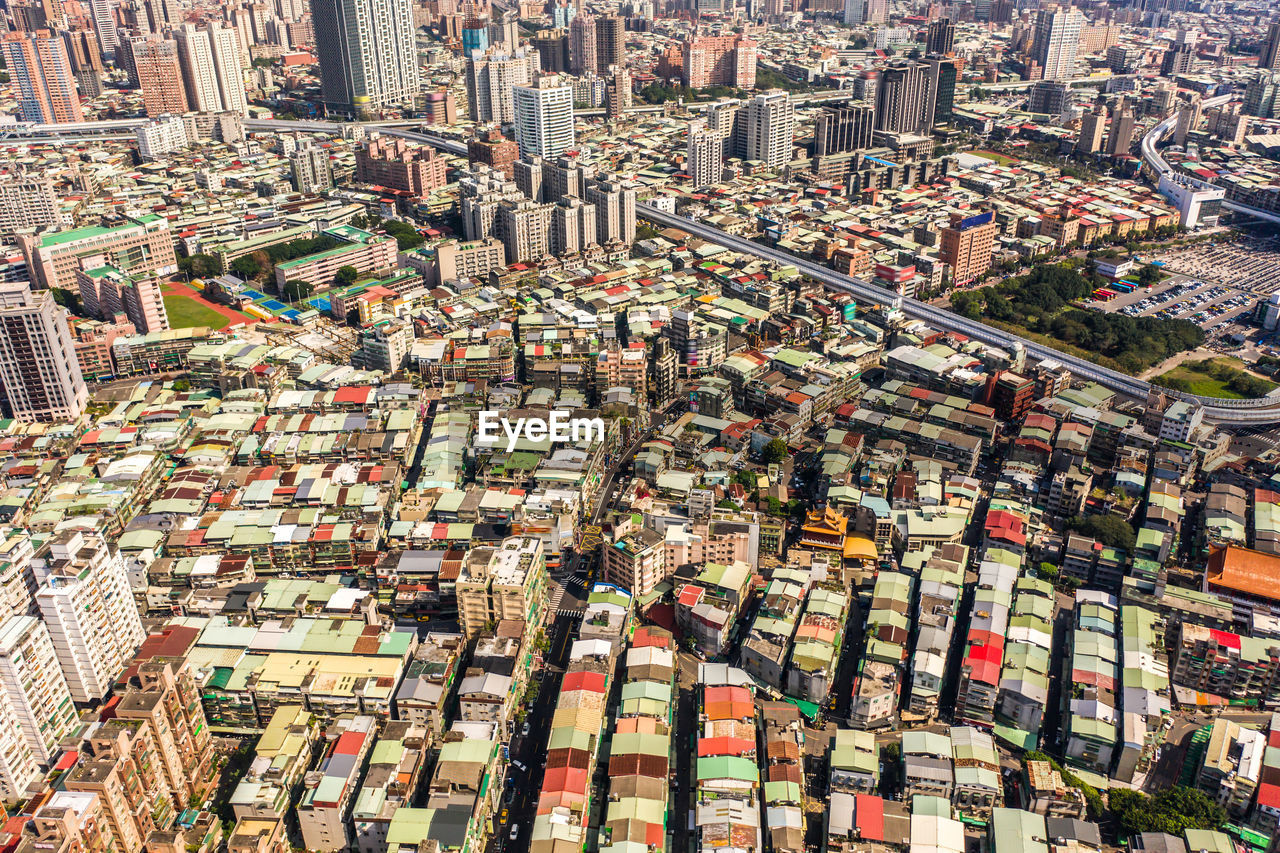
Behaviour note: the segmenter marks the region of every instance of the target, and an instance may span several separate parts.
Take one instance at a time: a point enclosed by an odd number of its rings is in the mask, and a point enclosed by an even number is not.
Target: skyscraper
[[[83,30],[76,31],[63,31],[61,35],[66,45],[69,60],[80,91],[81,97],[87,100],[98,97],[102,93],[101,78],[104,69],[99,46],[93,34]]]
[[[585,203],[577,197],[568,196],[559,200],[552,210],[550,239],[551,253],[557,256],[579,252],[596,243],[595,235],[596,227],[596,211],[594,205]]]
[[[0,797],[7,802],[23,798],[29,788],[42,779],[41,769],[24,736],[21,724],[5,693],[0,690]]]
[[[611,65],[607,70],[605,81],[606,85],[606,115],[610,120],[622,117],[632,104],[631,76],[629,71],[623,66]]]
[[[84,121],[65,42],[51,31],[30,32],[14,32],[6,34],[3,41],[4,57],[8,71],[18,86],[22,118],[26,121],[41,123],[68,123]]]
[[[1258,68],[1269,70],[1280,70],[1280,17],[1271,22],[1258,64]]]
[[[781,169],[791,161],[795,120],[793,103],[787,93],[775,91],[756,95],[748,104],[746,123],[746,159],[763,161],[769,169]]]
[[[136,77],[140,88],[145,112],[149,116],[158,116],[164,114],[180,114],[188,111],[188,103],[183,83],[176,40],[150,37],[130,39],[127,45]]]
[[[314,194],[332,188],[333,184],[332,168],[328,151],[317,145],[313,145],[309,142],[289,153],[292,180],[295,188],[299,193]]]
[[[892,63],[883,69],[877,90],[877,100],[875,114],[875,129],[892,133],[916,133],[923,129],[927,116],[928,84],[923,66],[907,59]]]
[[[943,55],[951,53],[954,47],[955,25],[949,18],[940,18],[929,22],[926,43],[926,53],[930,55]]]
[[[514,86],[515,138],[522,156],[538,155],[544,157],[554,157],[574,146],[573,94],[570,86],[559,84],[555,77],[539,77],[531,86]]]
[[[33,293],[27,283],[0,284],[0,382],[9,411],[14,418],[23,421],[75,420],[82,414],[87,404],[88,394],[79,366],[65,311],[54,302],[52,291],[44,290]]]
[[[598,71],[597,29],[595,20],[591,15],[583,14],[574,17],[569,26],[570,69],[573,74],[580,75],[587,71]]]
[[[235,30],[223,27],[216,23],[208,23],[197,29],[194,25],[185,24],[175,30],[188,102],[193,109],[203,112],[233,111],[242,114],[248,109],[241,69],[239,44]]]
[[[1043,70],[1043,80],[1071,79],[1074,75],[1077,50],[1084,21],[1080,12],[1074,9],[1042,9],[1037,15],[1031,54],[1033,59]]]
[[[723,164],[722,151],[722,140],[718,134],[706,127],[705,122],[690,123],[688,134],[686,171],[689,175],[695,187],[708,186],[719,182]]]
[[[35,598],[50,636],[72,697],[76,702],[94,702],[105,696],[146,636],[133,600],[123,559],[96,530],[64,530],[47,542],[33,561],[35,573],[45,579]]]
[[[686,40],[682,49],[682,67],[683,83],[693,88],[702,88],[714,85],[724,85],[747,89],[755,88],[756,66],[758,46],[754,40],[742,35],[695,35]]]
[[[1094,154],[1101,150],[1104,130],[1106,122],[1106,108],[1099,104],[1094,109],[1083,116],[1080,134],[1075,147],[1076,151],[1082,154]]]
[[[926,131],[934,125],[948,123],[952,118],[956,85],[958,72],[955,61],[948,58],[935,57],[927,60],[926,89],[925,103],[926,115],[921,129]]]
[[[410,0],[312,0],[311,5],[317,52],[321,69],[322,97],[327,110],[348,115],[374,113],[389,107],[411,106],[419,91],[419,73],[417,61],[415,31]]]
[[[98,38],[101,55],[108,58],[113,58],[119,43],[119,38],[112,6],[109,0],[90,0],[89,5],[93,26]]]
[[[620,66],[625,58],[625,30],[623,17],[615,14],[602,16],[596,22],[597,69],[598,74],[611,66]]]
[[[871,147],[874,127],[874,108],[869,104],[849,104],[826,105],[817,117],[815,125],[815,156],[820,157],[843,152],[855,151]]]
[[[494,122],[506,125],[515,122],[514,87],[531,85],[539,70],[537,52],[525,47],[510,53],[496,49],[467,59],[466,84],[471,120],[477,123]]]
[[[0,235],[12,235],[19,231],[32,231],[48,226],[60,226],[60,212],[59,201],[52,179],[44,174],[18,172],[0,178]]]
[[[1280,117],[1280,97],[1276,97],[1280,90],[1280,73],[1260,69],[1249,81],[1246,86],[1242,110],[1246,115],[1268,118]]]
[[[1180,43],[1172,46],[1164,52],[1160,72],[1162,76],[1173,77],[1189,72],[1194,58],[1196,48],[1194,43]]]
[[[541,30],[530,38],[530,43],[539,56],[539,63],[542,70],[549,73],[570,72],[569,40],[567,31],[561,29]]]
[[[1199,96],[1193,96],[1192,100],[1178,112],[1173,139],[1174,144],[1180,146],[1185,145],[1187,136],[1198,128],[1202,115],[1202,104]]]

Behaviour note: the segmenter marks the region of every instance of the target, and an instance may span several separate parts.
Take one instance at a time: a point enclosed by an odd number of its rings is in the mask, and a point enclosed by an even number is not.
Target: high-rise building
[[[579,198],[572,196],[567,196],[558,200],[552,210],[550,239],[551,253],[558,256],[579,252],[596,243],[596,211],[594,205],[585,203]]]
[[[32,292],[28,283],[0,284],[0,384],[10,416],[22,421],[75,421],[83,412],[88,402],[88,392],[81,374],[65,310],[55,303],[51,290]],[[125,596],[130,596],[126,585]]]
[[[552,206],[524,199],[517,201],[502,201],[498,207],[496,224],[506,251],[507,265],[524,262],[539,262],[551,252],[551,238]]]
[[[625,58],[626,41],[624,21],[621,16],[614,14],[601,16],[596,22],[597,72],[602,72],[612,66],[621,66]]]
[[[791,162],[795,121],[794,108],[788,93],[775,91],[756,95],[747,105],[746,128],[746,159],[762,161],[770,169],[778,170]]]
[[[477,123],[494,122],[505,125],[515,122],[514,90],[515,86],[529,86],[538,75],[538,53],[524,46],[513,53],[492,49],[486,53],[468,58],[466,69],[466,84],[471,120]]]
[[[1126,104],[1122,103],[1113,116],[1111,126],[1107,138],[1105,151],[1110,156],[1120,156],[1128,154],[1132,142],[1135,125],[1135,117]]]
[[[1280,90],[1280,73],[1264,70],[1260,70],[1252,76],[1246,86],[1242,111],[1247,115],[1266,118],[1280,118],[1280,97],[1276,97]]]
[[[1179,43],[1170,47],[1163,55],[1160,74],[1167,77],[1174,77],[1188,73],[1191,69],[1193,60],[1195,56],[1196,47],[1194,43]]]
[[[500,46],[513,51],[519,46],[519,29],[518,24],[519,18],[518,14],[512,11],[503,11],[496,17],[491,19],[488,26],[490,45]]]
[[[594,18],[586,13],[573,18],[569,26],[569,39],[570,69],[573,74],[580,75],[588,71],[598,71],[598,44],[596,22]]]
[[[472,164],[482,163],[504,174],[509,178],[514,177],[514,165],[519,157],[519,147],[514,141],[503,136],[499,127],[489,127],[478,132],[476,136],[468,141],[468,159]]]
[[[821,157],[838,153],[855,151],[872,147],[872,138],[874,127],[874,108],[869,104],[848,103],[824,106],[816,119],[814,136],[815,144],[814,156]]]
[[[6,695],[18,724],[18,728],[37,762],[48,765],[58,752],[60,742],[74,731],[77,720],[76,711],[48,629],[37,617],[25,614],[10,615],[0,626],[0,691]]]
[[[1268,33],[1258,64],[1258,68],[1273,71],[1280,71],[1280,17],[1271,22],[1268,29]]]
[[[320,146],[307,143],[293,150],[289,155],[292,182],[299,193],[312,194],[320,193],[333,187],[332,169],[329,152]]]
[[[925,103],[926,115],[921,130],[927,130],[937,124],[949,123],[953,114],[955,93],[958,71],[955,61],[948,58],[935,57],[926,60],[926,88]]]
[[[953,52],[955,35],[955,24],[948,18],[940,18],[929,22],[926,41],[926,54],[942,56]]]
[[[635,242],[637,221],[636,216],[637,192],[616,181],[594,181],[587,186],[585,200],[596,208],[596,241],[603,246],[616,241],[628,246]]]
[[[756,67],[758,48],[756,41],[742,35],[722,35],[718,36],[696,35],[685,40],[682,50],[682,72],[684,84],[693,88],[703,88],[715,85],[724,85],[744,89],[755,89]]]
[[[0,798],[7,802],[24,798],[29,788],[35,787],[42,779],[43,773],[24,735],[22,725],[5,692],[0,690]],[[33,820],[34,827],[39,825]]]
[[[1083,115],[1080,134],[1075,149],[1079,153],[1088,155],[1099,152],[1102,148],[1102,143],[1106,119],[1106,108],[1100,104],[1091,111]]]
[[[608,66],[605,79],[606,85],[606,117],[612,120],[623,117],[632,104],[631,78],[630,73],[624,66]]]
[[[1192,100],[1179,111],[1174,132],[1173,143],[1178,146],[1184,146],[1188,135],[1198,128],[1202,115],[1202,102],[1198,96],[1193,96]]]
[[[686,171],[695,187],[703,187],[719,183],[723,167],[722,139],[716,132],[706,127],[705,122],[690,123],[688,134]]]
[[[574,146],[573,92],[570,86],[560,84],[556,77],[538,77],[531,86],[514,86],[515,137],[522,156],[538,155],[544,157],[554,157]]]
[[[131,38],[126,43],[131,65],[139,85],[145,113],[152,117],[167,114],[179,115],[188,111],[188,103],[185,91],[176,40],[148,36],[144,38]]]
[[[562,29],[540,30],[530,38],[530,44],[538,54],[540,69],[548,73],[557,73],[570,72],[571,68],[569,37],[568,32]]]
[[[887,17],[888,5],[886,0],[845,0],[844,7],[844,21],[847,25],[860,24],[884,23]]]
[[[81,122],[84,118],[65,42],[52,32],[40,30],[32,33],[12,32],[5,35],[2,44],[7,71],[18,86],[19,104],[23,120],[38,123],[66,123]]]
[[[420,90],[415,31],[411,0],[311,0],[310,4],[321,71],[321,92],[326,109],[344,115],[372,114],[390,107],[412,106]]]
[[[0,176],[0,235],[9,236],[25,231],[36,231],[50,226],[59,227],[63,224],[60,211],[60,204],[52,179],[46,176],[20,172]]]
[[[86,315],[107,321],[122,312],[139,333],[145,334],[163,331],[170,328],[159,280],[151,277],[132,278],[109,266],[77,271],[77,278],[82,305]]]
[[[1070,89],[1066,84],[1048,80],[1042,80],[1033,84],[1029,91],[1028,103],[1027,108],[1029,112],[1058,116],[1065,112],[1070,103]]]
[[[75,76],[81,97],[88,101],[102,94],[101,78],[104,68],[98,43],[94,34],[84,30],[68,30],[61,33],[66,47],[73,74]]]
[[[36,601],[51,636],[58,659],[73,699],[80,703],[96,702],[108,693],[145,637],[138,610],[133,600],[124,563],[119,552],[110,547],[99,531],[75,529],[59,532],[43,546],[32,561],[35,574],[44,580],[36,596]]]
[[[384,136],[374,136],[356,150],[356,180],[408,193],[418,199],[447,184],[447,166],[444,158],[430,147],[411,145],[403,139]]]
[[[1031,53],[1032,58],[1042,70],[1044,80],[1070,79],[1075,76],[1076,56],[1084,21],[1080,12],[1073,8],[1065,9],[1051,8],[1040,10],[1037,14]]]
[[[882,72],[876,94],[875,129],[891,133],[918,133],[923,129],[928,112],[928,84],[923,65],[907,60],[891,62]]]
[[[992,211],[966,216],[956,213],[952,214],[950,224],[941,230],[939,258],[952,267],[952,283],[959,286],[966,285],[989,269],[997,230]]]
[[[119,44],[119,38],[113,9],[110,0],[90,0],[89,5],[90,14],[94,29],[97,35],[101,55],[112,59]]]

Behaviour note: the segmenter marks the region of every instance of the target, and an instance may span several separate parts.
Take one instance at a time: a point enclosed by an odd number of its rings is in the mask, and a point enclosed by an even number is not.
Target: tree
[[[1138,274],[1138,280],[1141,285],[1145,287],[1152,286],[1161,280],[1161,273],[1158,267],[1149,264],[1142,267]]]
[[[172,386],[172,390],[180,393],[189,391],[191,387],[190,381],[186,379],[178,379],[173,381]]]
[[[1059,576],[1059,569],[1053,564],[1049,562],[1041,562],[1039,565],[1039,575],[1051,583],[1055,583]]]
[[[217,275],[218,265],[216,258],[210,255],[198,253],[178,260],[178,269],[193,278],[207,278]]]
[[[1136,791],[1120,788],[1113,789],[1108,796],[1108,806],[1123,833],[1129,835],[1144,832],[1164,832],[1180,836],[1185,829],[1216,829],[1224,824],[1227,817],[1225,809],[1210,799],[1200,790],[1180,786],[1176,786],[1151,797]]]
[[[314,288],[312,284],[304,280],[294,280],[285,283],[283,294],[290,302],[304,301],[313,294]]]
[[[767,463],[779,463],[788,457],[789,453],[789,449],[787,443],[781,439],[775,438],[768,442],[764,447],[762,451],[762,459]]]
[[[253,280],[258,278],[263,272],[260,262],[255,254],[245,255],[235,259],[231,264],[230,270],[243,280]]]
[[[407,223],[396,220],[385,220],[381,225],[383,231],[397,240],[397,246],[400,251],[407,251],[423,244],[424,238],[415,227]]]
[[[1067,523],[1069,528],[1095,539],[1104,545],[1128,551],[1133,549],[1136,536],[1132,527],[1128,522],[1116,515],[1110,514],[1102,514],[1073,518]]]
[[[345,265],[337,270],[334,278],[335,284],[342,286],[347,286],[353,284],[359,277],[359,272],[356,267],[349,265]]]

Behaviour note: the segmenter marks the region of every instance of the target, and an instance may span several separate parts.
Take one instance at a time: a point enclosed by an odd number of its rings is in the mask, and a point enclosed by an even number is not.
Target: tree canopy
[[[1067,523],[1069,528],[1095,539],[1106,546],[1129,551],[1133,549],[1136,537],[1132,526],[1119,516],[1107,513],[1073,518]]]
[[[1187,829],[1217,829],[1225,823],[1227,816],[1225,809],[1211,800],[1200,790],[1179,786],[1161,791],[1153,797],[1137,791],[1121,788],[1110,790],[1108,797],[1108,804],[1123,833],[1129,835],[1145,832],[1163,832],[1179,836]]]

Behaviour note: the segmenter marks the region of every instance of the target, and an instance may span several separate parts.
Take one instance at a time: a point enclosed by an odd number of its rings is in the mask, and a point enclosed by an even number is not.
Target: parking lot
[[[1265,297],[1280,289],[1280,244],[1275,237],[1236,242],[1201,244],[1159,253],[1159,259],[1165,262],[1167,268],[1202,280],[1227,284]]]
[[[1184,319],[1196,323],[1213,338],[1239,328],[1234,321],[1252,309],[1258,298],[1235,288],[1194,278],[1175,276],[1151,287],[1150,292],[1142,288],[1128,294],[1122,293],[1109,302],[1090,302],[1090,307],[1109,313],[1120,313],[1130,316],[1151,316],[1170,319]]]

